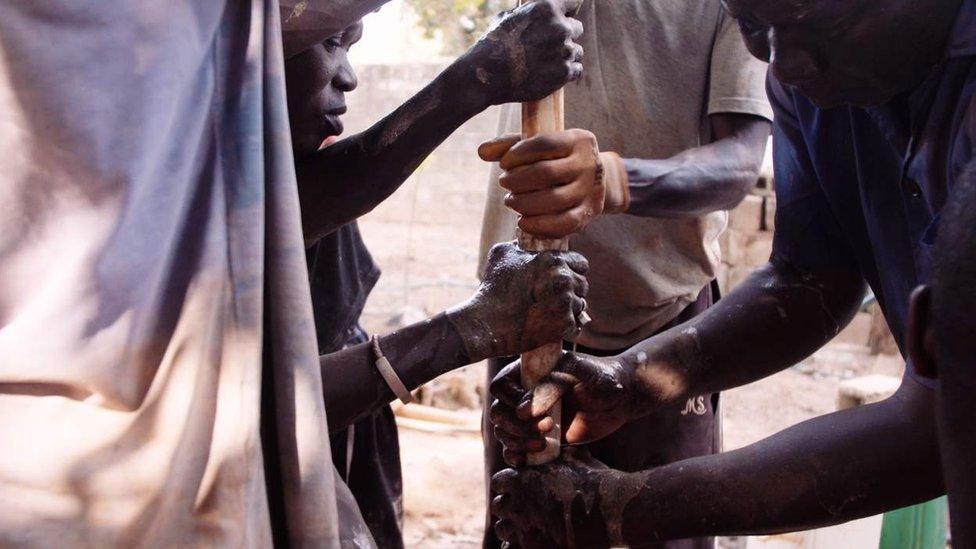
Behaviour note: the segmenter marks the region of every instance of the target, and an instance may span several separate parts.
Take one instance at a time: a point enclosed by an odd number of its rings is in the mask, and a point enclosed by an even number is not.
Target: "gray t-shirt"
[[[601,150],[614,151],[624,157],[665,158],[708,142],[708,114],[732,112],[772,117],[764,89],[766,65],[748,54],[734,21],[726,15],[719,1],[677,2],[669,0],[586,0],[578,16],[584,25],[584,77],[566,88],[566,127],[590,129],[598,138]],[[589,307],[593,319],[579,339],[580,344],[603,349],[623,349],[645,338],[678,315],[714,277],[720,260],[718,238],[727,223],[727,212],[715,212],[695,219],[651,219],[619,214],[601,217],[571,239],[571,248],[584,254],[591,262]],[[493,243],[513,238],[516,218],[501,202],[505,192],[497,187],[498,166],[492,172],[482,237],[482,256]],[[519,108],[513,104],[502,109],[499,133],[519,131]]]

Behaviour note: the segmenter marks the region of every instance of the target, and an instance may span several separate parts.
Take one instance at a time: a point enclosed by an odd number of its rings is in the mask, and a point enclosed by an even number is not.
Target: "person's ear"
[[[937,377],[937,365],[935,343],[935,336],[931,316],[931,288],[927,285],[920,285],[911,293],[905,345],[907,353],[917,372],[924,377],[933,378]]]

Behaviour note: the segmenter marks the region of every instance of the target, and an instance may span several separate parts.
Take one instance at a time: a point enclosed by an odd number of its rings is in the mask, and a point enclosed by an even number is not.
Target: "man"
[[[345,206],[365,211],[376,205],[371,196],[385,197],[406,180],[416,165],[465,120],[488,105],[501,100],[497,93],[514,94],[539,93],[562,84],[557,71],[565,68],[565,77],[573,77],[576,59],[564,57],[567,44],[578,50],[571,40],[579,34],[579,24],[550,9],[551,3],[513,11],[473,48],[454,63],[403,108],[361,134],[339,141],[345,107],[344,95],[357,87],[357,80],[346,53],[363,35],[361,21],[285,60],[290,125],[296,162],[300,165],[314,164],[314,170],[304,170],[298,184],[309,204],[303,204],[307,227],[328,222],[324,237],[310,236],[307,256],[319,349],[323,355],[369,341],[357,320],[379,274],[354,221],[334,229],[336,212],[317,209],[311,198],[322,188],[334,195],[345,194],[355,197]],[[337,414],[330,415],[333,459],[339,464],[340,477],[348,483],[376,543],[381,547],[402,547],[402,485],[396,424],[390,406],[384,406],[346,429],[335,426],[343,419]],[[494,302],[494,309],[520,315],[530,305],[524,292],[497,293],[504,286],[496,280],[484,287],[485,302]],[[520,53],[525,61],[541,78],[515,82],[514,63],[490,63],[490,58],[511,59],[518,44],[525,44]],[[477,100],[481,86],[470,77],[478,67],[483,67],[484,78],[512,82],[506,89]],[[497,334],[505,333],[510,317],[495,315],[485,327]],[[449,354],[440,357],[434,372],[447,371],[464,363]],[[562,275],[571,274],[585,264],[577,257],[562,268]],[[520,274],[527,278],[544,272],[525,267]],[[427,112],[429,122],[420,123],[414,118],[417,111]],[[499,250],[493,257],[521,260]],[[389,141],[381,149],[374,144],[382,139]],[[394,127],[402,134],[384,136]],[[374,398],[365,398],[361,403],[370,405]],[[454,313],[455,324],[462,308]],[[482,334],[469,334],[468,341]],[[346,378],[338,387],[350,384]]]
[[[493,169],[482,237],[482,253],[494,243],[513,239],[517,219],[506,206],[499,183],[514,194],[508,203],[523,214],[518,226],[532,234],[561,237],[584,224],[571,218],[600,212],[629,213],[599,218],[570,239],[570,248],[591,259],[589,309],[592,319],[577,341],[579,351],[612,357],[653,334],[700,314],[719,297],[714,279],[719,263],[718,238],[727,223],[727,210],[738,204],[757,180],[772,116],[764,92],[765,64],[749,56],[733,21],[724,14],[719,0],[684,2],[616,0],[584,2],[578,16],[587,28],[581,43],[586,52],[584,78],[566,89],[566,125],[578,129],[523,142],[506,152],[517,139],[505,137],[481,149],[486,161],[501,160],[506,173]],[[705,391],[656,411],[591,447],[596,456],[614,468],[634,471],[721,450],[718,396]],[[586,197],[555,225],[536,211],[565,199],[573,200],[577,191]],[[631,184],[615,193],[590,192],[600,174],[621,173]],[[504,468],[501,445],[486,428],[487,476]],[[519,108],[505,107],[500,125],[501,132],[519,131]],[[561,187],[548,203],[534,204],[541,184],[551,185],[554,172]],[[712,546],[710,539],[671,543],[672,548]],[[490,362],[489,381],[512,358]],[[489,526],[485,546],[499,545]]]
[[[903,341],[911,289],[930,278],[931,248],[936,239],[939,215],[973,155],[972,91],[976,88],[976,12],[973,2],[878,0],[853,4],[806,0],[787,4],[764,0],[730,0],[726,3],[755,55],[771,59],[769,93],[774,109],[774,150],[778,206],[772,260],[710,311],[609,360],[584,356],[567,356],[559,380],[573,386],[564,401],[566,439],[573,444],[602,437],[633,418],[692,394],[742,385],[791,365],[827,342],[853,317],[867,282],[877,295],[897,341]],[[578,456],[536,471],[505,471],[494,478],[503,495],[492,503],[503,519],[498,526],[501,536],[531,546],[543,540],[642,545],[660,540],[700,535],[789,531],[842,522],[937,497],[943,490],[931,382],[911,359],[900,390],[887,401],[810,420],[736,452],[692,459],[630,475],[603,469]],[[513,440],[515,454],[538,442],[536,421],[552,402],[521,400],[510,371],[497,382],[496,393],[504,403],[493,414]],[[564,497],[574,515],[574,532],[568,532],[552,514],[565,508],[552,502],[554,482],[570,483],[586,497],[588,513]],[[531,522],[522,514],[530,507],[535,511]],[[960,292],[958,285],[942,292]]]
[[[327,407],[343,422],[394,398],[375,369],[380,360],[361,347],[330,358],[326,377],[316,352],[297,189],[286,110],[281,28],[277,2],[64,2],[0,3],[0,140],[6,152],[0,160],[0,418],[0,545],[267,547],[271,545],[370,547],[373,541],[331,463]],[[463,338],[495,313],[482,294],[432,326],[380,341],[380,348],[408,385],[453,362],[474,359],[493,346]],[[497,278],[500,292],[523,286],[526,269],[536,284],[516,300],[563,319],[541,334],[520,325],[499,334],[499,353],[560,337],[572,314],[572,295],[581,285],[558,256],[519,257],[514,266],[507,257]],[[353,23],[370,1],[301,2],[301,7],[336,26],[318,36],[318,42]],[[337,379],[371,384],[343,393]],[[443,345],[424,345],[420,334],[441,338]]]

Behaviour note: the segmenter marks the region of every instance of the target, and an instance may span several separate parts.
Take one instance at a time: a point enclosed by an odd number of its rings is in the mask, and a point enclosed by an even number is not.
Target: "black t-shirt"
[[[368,296],[380,276],[380,271],[365,245],[356,222],[352,222],[323,238],[311,247],[306,252],[318,346],[320,354],[326,354],[341,349],[345,343],[351,328],[356,325]]]

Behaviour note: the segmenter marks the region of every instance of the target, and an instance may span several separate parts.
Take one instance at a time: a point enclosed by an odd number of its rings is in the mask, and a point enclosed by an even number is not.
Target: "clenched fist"
[[[537,100],[544,98],[571,81],[578,79],[582,73],[583,49],[575,41],[583,32],[582,23],[568,16],[579,8],[583,0],[537,0],[502,15],[476,44],[457,61],[473,69],[490,105]]]
[[[466,350],[472,362],[491,357],[516,355],[549,343],[575,338],[581,329],[580,316],[585,307],[588,284],[584,276],[589,267],[582,255],[572,252],[525,252],[510,242],[494,246],[490,252],[482,284],[474,296],[463,304],[448,312],[448,316],[464,340]]]

